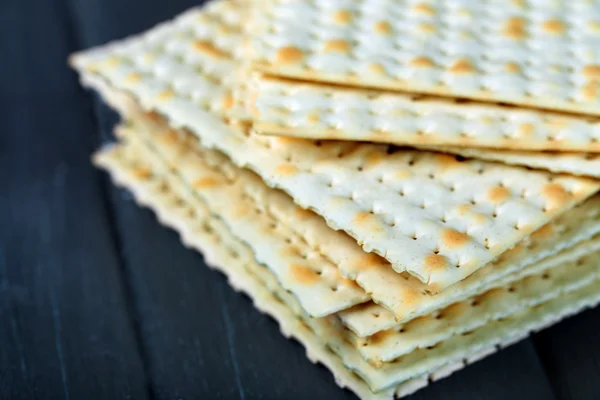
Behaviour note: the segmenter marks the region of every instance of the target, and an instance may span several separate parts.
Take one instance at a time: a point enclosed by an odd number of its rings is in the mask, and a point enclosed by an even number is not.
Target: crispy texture
[[[241,57],[246,1],[221,0],[208,3],[203,7],[193,8],[177,16],[174,20],[162,23],[143,33],[80,53],[73,54],[68,60],[73,67],[92,73],[102,71],[119,81],[124,90],[132,90],[149,77],[157,79],[146,93],[156,100],[165,102],[173,99],[178,94],[183,94],[199,108],[229,118],[237,118],[242,111],[234,100],[233,90],[239,81],[237,62]],[[179,68],[179,63],[185,63],[185,68]]]
[[[600,254],[600,240],[596,238],[596,243],[588,246],[583,255],[573,260],[561,263],[557,266],[503,286],[498,287],[464,301],[455,303],[445,308],[390,329],[379,332],[367,338],[361,338],[351,333],[347,335],[365,359],[371,363],[379,366],[386,362],[391,362],[419,348],[429,348],[453,336],[477,329],[493,321],[505,318],[528,307],[534,307],[547,301],[558,298],[579,289],[594,280],[600,278],[600,269],[596,263]]]
[[[338,144],[330,146],[321,146],[319,147],[317,143],[310,144],[305,142],[297,143],[281,143],[281,141],[273,141],[272,144],[277,144],[278,147],[271,146],[271,150],[276,150],[274,151],[265,152],[264,143],[258,140],[247,141],[247,144],[254,144],[253,151],[250,152],[244,149],[244,153],[251,156],[254,163],[243,162],[239,157],[243,155],[241,147],[238,152],[231,153],[234,159],[236,159],[242,164],[250,165],[256,167],[260,161],[262,167],[267,162],[272,165],[266,165],[258,172],[262,172],[262,175],[266,177],[269,182],[274,183],[269,177],[279,178],[275,181],[277,182],[286,183],[286,182],[303,184],[286,178],[290,178],[289,174],[290,168],[285,161],[278,165],[274,165],[263,157],[260,157],[261,154],[271,159],[277,154],[279,149],[286,150],[285,152],[279,152],[283,158],[288,157],[284,154],[290,154],[292,150],[302,150],[311,149],[315,156],[321,155],[321,158],[325,158],[322,163],[323,166],[330,167],[329,166],[326,160],[327,154],[335,153],[336,167],[344,167],[343,163],[339,160],[337,156],[340,150],[353,150],[346,145]],[[548,196],[548,201],[550,208],[545,209],[548,212],[544,212],[546,221],[550,219],[552,214],[557,215],[551,211],[553,211],[552,207],[564,200],[570,200],[565,198],[564,194],[567,192],[559,182],[564,182],[579,186],[579,188],[572,187],[571,191],[575,190],[576,195],[571,197],[573,197],[577,200],[582,199],[596,190],[597,182],[586,180],[577,180],[573,178],[563,177],[555,178],[555,176],[542,174],[532,173],[527,171],[523,171],[523,175],[528,178],[543,179],[555,179],[553,183],[544,185],[540,185],[540,191],[544,192],[539,194]],[[374,146],[358,146],[355,152],[349,155],[349,162],[352,163],[359,162],[358,159],[368,157],[374,163],[378,157],[391,162],[394,161],[401,166],[403,162],[410,164],[417,161],[414,159],[407,159],[413,156],[417,159],[419,158],[429,160],[424,164],[431,163],[431,167],[425,169],[438,166],[447,170],[449,165],[461,166],[461,163],[453,162],[453,160],[447,160],[442,157],[418,153],[408,153],[394,154],[390,155],[385,152],[385,148]],[[369,217],[363,212],[357,210],[356,216],[361,218],[345,221],[351,223],[358,222],[359,228],[362,228],[365,235],[372,231],[373,227],[377,230],[377,225],[381,225],[382,221],[374,216]],[[222,137],[222,142],[226,142],[233,145],[245,147],[243,143],[239,143],[239,137],[245,137],[242,135],[238,136],[230,135],[230,137]],[[285,188],[291,191],[290,189],[298,189],[298,193],[295,190],[292,194],[297,194],[295,197],[296,200],[301,199],[300,195],[302,195],[306,198],[307,193],[299,190],[305,188],[306,182],[303,187],[298,187],[301,185],[285,185]],[[495,170],[496,173],[505,177],[505,172],[516,171],[521,171],[517,169],[509,169],[495,165],[491,165],[490,169]],[[321,175],[311,174],[305,172],[297,175],[308,175],[305,179],[316,180],[318,184],[323,179]],[[307,159],[305,160],[298,160],[293,166],[301,171],[300,164],[309,163],[314,160]],[[470,164],[467,164],[468,170],[475,169],[477,171],[483,164],[474,163]],[[411,174],[410,168],[405,168],[404,172],[403,170],[397,171],[394,177],[403,178],[398,176],[400,172],[407,174]],[[446,271],[447,273],[460,274],[461,268],[450,268],[450,271]],[[348,202],[347,200],[339,198],[334,198],[331,200],[338,200],[343,208]],[[563,208],[563,210],[577,201],[567,201]],[[423,178],[417,176],[414,183],[423,182]],[[517,188],[513,189],[513,193],[520,193],[524,188],[522,189]],[[315,192],[313,189],[312,193],[308,193],[313,198],[316,204]],[[526,232],[516,233],[519,238],[524,237]],[[484,197],[482,199],[484,203],[487,202],[487,194],[483,193]],[[526,180],[516,183],[522,186],[525,182],[532,183]],[[520,199],[515,198],[515,203],[521,203],[524,202]],[[273,167],[276,169],[269,174],[268,168]],[[358,174],[367,177],[366,183],[370,182],[369,181],[367,174]],[[374,153],[361,156],[363,152],[367,152]],[[350,168],[348,172],[353,171],[356,167]],[[455,177],[458,171],[454,168],[454,173]],[[536,226],[525,224],[528,228]],[[323,187],[329,184],[321,182]],[[384,229],[388,229],[392,227],[386,225]],[[494,174],[487,174],[486,177],[490,177]],[[331,225],[333,221],[330,217],[329,221]],[[516,232],[513,226],[509,227]],[[457,209],[462,207],[457,204]],[[412,244],[412,234],[410,238]],[[280,181],[279,177],[284,179]],[[347,206],[354,205],[352,204],[348,204]],[[531,187],[531,185],[527,185],[527,187]],[[477,207],[474,207],[476,212]],[[449,170],[452,172],[453,168]],[[390,258],[388,253],[387,256]],[[290,146],[295,146],[291,148]],[[462,168],[457,169],[462,170]]]
[[[597,191],[600,186],[597,181],[528,171],[521,168],[471,161],[459,162],[452,158],[424,152],[400,151],[389,154],[386,146],[293,141],[276,138],[261,138],[244,131],[243,127],[227,126],[219,116],[200,106],[194,98],[182,92],[177,84],[165,89],[164,78],[174,80],[185,71],[203,77],[192,66],[176,57],[165,55],[178,69],[166,77],[148,73],[131,85],[125,84],[124,77],[138,68],[127,59],[136,55],[135,48],[142,40],[134,38],[125,42],[78,55],[72,61],[81,72],[103,80],[118,89],[130,91],[145,108],[154,109],[167,116],[173,125],[187,127],[201,138],[205,146],[217,148],[229,155],[236,164],[253,168],[269,185],[285,189],[301,207],[313,209],[323,216],[332,228],[345,230],[367,250],[387,258],[397,272],[408,272],[428,284],[428,291],[438,292],[468,276],[546,223]],[[455,210],[475,202],[474,213],[483,215],[478,224]],[[510,195],[502,201],[488,198],[489,192],[498,185],[504,185]],[[176,23],[164,26],[163,42],[170,42],[178,33]],[[468,236],[460,242],[444,240],[446,229]],[[431,198],[443,198],[444,202],[432,202]]]
[[[450,306],[442,310],[431,307],[431,314],[363,339],[350,333],[346,334],[367,361],[377,366],[390,362],[419,348],[428,348],[453,336],[479,328],[489,322],[506,317],[527,307],[534,307],[544,302],[578,289],[594,279],[597,267],[593,261],[600,250],[600,238],[595,238],[549,259],[508,276],[511,280],[498,283],[494,289]],[[138,137],[133,131],[123,136],[145,150],[144,159],[152,161],[154,168],[164,172],[171,182],[181,181],[184,185],[181,191],[185,193],[198,193],[197,178],[189,179],[186,152],[173,151],[177,146],[164,146],[161,134],[169,138],[168,143],[173,143],[169,133],[161,132],[159,125],[158,135],[148,133],[152,128],[139,123],[130,130],[140,132]],[[223,157],[213,152],[197,149],[196,154],[202,154],[202,161],[196,160],[191,168],[195,173],[206,160],[228,172],[228,176],[247,189],[252,186],[265,188],[248,191],[266,213],[279,208],[282,214],[300,216],[295,222],[302,227],[304,220],[311,218],[311,212],[279,206],[283,201],[276,192],[260,184],[252,185],[252,180],[244,176],[244,172],[230,165]],[[540,241],[551,246],[555,244],[551,239],[565,232],[566,226],[552,225],[533,235]],[[213,199],[206,202],[214,210],[219,210],[221,201],[231,199],[232,194],[221,185],[209,194]],[[311,283],[317,278],[313,271],[321,269],[319,257],[306,257],[303,268]],[[578,207],[579,215],[573,216],[571,221],[584,219],[587,213],[584,207]],[[278,230],[270,235],[281,235],[287,243],[290,231]],[[211,186],[218,180],[203,178],[202,183],[210,182]],[[328,247],[321,246],[321,254],[327,254]],[[184,141],[178,148],[190,148]],[[201,185],[199,197],[207,198],[201,192],[205,187]],[[299,282],[305,284],[305,278],[302,274]],[[440,295],[432,298],[434,304]],[[325,232],[333,232],[327,228]]]
[[[218,270],[226,275],[232,288],[247,294],[253,301],[256,308],[277,321],[284,336],[295,339],[303,345],[310,360],[314,363],[320,363],[330,370],[339,386],[351,390],[360,398],[377,400],[393,398],[393,390],[377,395],[373,394],[364,382],[345,368],[337,355],[331,353],[307,325],[300,322],[295,314],[264,288],[263,283],[249,274],[245,269],[264,270],[254,260],[252,252],[248,246],[234,237],[224,223],[194,203],[177,201],[182,192],[173,190],[172,183],[155,176],[141,176],[135,173],[136,168],[125,155],[128,149],[121,145],[97,153],[94,157],[95,164],[107,170],[111,175],[116,184],[123,186],[130,190],[139,204],[151,208],[161,223],[177,231],[185,245],[203,253],[207,265]],[[408,383],[397,388],[402,394],[402,386],[408,389],[412,386]],[[428,382],[425,376],[423,381]],[[181,200],[188,197],[184,195]]]
[[[320,277],[328,277],[327,266],[335,266],[345,278],[356,281],[380,306],[369,312],[380,314],[375,324],[364,326],[366,314],[351,309],[340,313],[351,328],[362,336],[395,326],[416,317],[421,316],[494,287],[517,280],[541,270],[550,268],[577,257],[589,250],[589,245],[570,248],[600,231],[600,196],[591,199],[536,231],[531,238],[520,244],[491,264],[436,296],[426,294],[427,285],[408,275],[395,273],[386,260],[373,254],[366,254],[351,237],[340,231],[334,231],[326,225],[322,218],[310,211],[300,208],[284,193],[269,188],[253,174],[234,166],[223,156],[204,148],[195,142],[194,136],[181,131],[173,131],[160,119],[150,119],[138,112],[136,119],[137,131],[174,167],[180,168],[188,185],[193,186],[197,180],[196,175],[204,163],[189,154],[205,159],[214,159],[210,164],[219,166],[229,176],[235,178],[241,192],[238,197],[250,196],[254,201],[253,207],[258,207],[276,221],[279,228],[273,234],[283,236],[300,237],[303,242],[303,259],[314,263],[293,276],[301,286],[306,279],[317,280],[316,272],[326,272]],[[446,240],[456,240],[456,233],[450,232]],[[591,250],[597,249],[600,242],[595,241]],[[211,193],[216,203],[220,204],[219,197]],[[223,198],[234,198],[234,194],[228,193]],[[559,256],[549,257],[563,250]],[[298,264],[292,262],[292,271]],[[270,246],[264,250],[269,253]]]
[[[546,170],[557,173],[567,173],[575,175],[586,176],[600,178],[600,154],[593,153],[547,152],[541,152],[510,150],[492,149],[449,146],[417,146],[421,148],[448,153],[466,157],[517,165]]]
[[[366,141],[415,146],[453,146],[523,150],[538,150],[600,152],[600,118],[586,118],[558,113],[529,110],[495,104],[483,104],[472,101],[456,100],[419,95],[311,84],[278,79],[254,73],[249,80],[244,106],[253,119],[256,133],[314,139],[325,139]]]
[[[372,389],[384,391],[379,398],[389,398],[393,392],[402,394],[402,390],[419,388],[424,383],[422,371],[429,371],[430,379],[440,378],[494,351],[497,346],[510,343],[526,336],[529,331],[543,328],[583,308],[597,303],[600,299],[597,280],[565,296],[559,301],[551,301],[529,310],[521,312],[501,321],[497,321],[465,335],[460,335],[437,345],[431,349],[415,351],[395,362],[376,368],[360,359],[358,352],[347,342],[336,327],[322,319],[314,319],[298,314],[301,310],[293,298],[279,287],[277,281],[266,269],[248,262],[245,266],[251,268],[254,274],[263,276],[262,284],[254,285],[250,294],[259,308],[275,317],[281,325],[283,334],[296,336],[307,348],[310,359],[322,362],[335,372],[337,382],[342,386],[347,385],[364,398],[371,398],[372,394],[361,384],[360,380],[340,367],[339,360],[327,352],[319,340],[323,339],[339,356],[344,365],[367,381]],[[145,192],[143,196],[138,196],[141,202],[154,207],[161,219],[171,221],[171,213],[165,211],[182,202],[170,200],[153,202],[153,198],[164,197],[165,187],[163,180],[152,185],[153,173],[138,174],[139,164],[125,173],[123,165],[119,165],[115,152],[108,151],[96,157],[96,162],[111,171],[117,180],[134,189],[134,193]],[[230,265],[227,269],[232,285],[246,291],[251,287],[244,278],[252,275],[242,273],[231,279],[235,266],[251,258],[249,248],[240,256],[240,249],[244,247],[243,243],[233,247],[236,256],[232,262],[230,249],[221,252],[218,245],[222,240],[223,235],[228,233],[226,225],[210,225],[210,229],[203,231],[213,234],[217,233],[222,235],[200,248],[210,250],[207,258],[211,264],[218,263],[223,254],[227,255],[226,262],[219,265]],[[175,222],[169,224],[180,230],[182,224],[198,222],[190,218],[190,209],[184,208],[185,212],[175,213]],[[185,243],[198,245],[197,229],[182,229]],[[417,378],[400,386],[392,382],[402,382],[402,378],[412,375]],[[140,190],[139,185],[151,181],[151,190]],[[225,235],[225,243],[236,242]],[[308,335],[312,330],[317,336]],[[259,296],[268,292],[271,296]],[[286,314],[285,310],[293,312]]]
[[[284,288],[292,292],[308,315],[318,317],[328,315],[371,299],[355,282],[342,278],[335,264],[313,249],[299,236],[278,221],[269,208],[249,195],[248,185],[256,184],[260,180],[249,171],[236,168],[223,155],[213,151],[193,151],[185,140],[179,139],[180,133],[165,127],[149,140],[147,131],[138,125],[119,128],[120,135],[137,144],[136,149],[144,152],[144,159],[152,163],[155,169],[171,174],[175,171],[185,191],[203,202],[243,241],[252,249],[257,260],[272,270]]]
[[[280,76],[352,86],[371,87],[497,102],[595,115],[600,115],[600,94],[598,81],[600,69],[593,52],[600,33],[595,17],[599,2],[593,1],[575,4],[568,2],[538,2],[466,3],[462,6],[450,5],[441,0],[420,3],[388,0],[344,0],[324,3],[316,0],[269,0],[264,2],[261,22],[252,33],[252,65],[255,70]],[[331,52],[331,39],[347,44]]]
[[[342,311],[337,314],[341,321],[358,337],[367,337],[386,330],[401,330],[404,324],[435,312],[452,304],[500,287],[506,287],[527,277],[548,271],[575,260],[592,252],[600,250],[600,235],[596,233],[594,237],[575,246],[518,270],[514,264],[502,264],[497,268],[484,269],[465,280],[436,296],[421,296],[418,300],[409,305],[416,309],[408,318],[399,319],[394,313],[379,305],[371,302]],[[487,274],[480,275],[483,271]]]

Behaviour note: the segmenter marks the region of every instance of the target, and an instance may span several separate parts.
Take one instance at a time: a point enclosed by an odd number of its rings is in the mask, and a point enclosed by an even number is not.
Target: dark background
[[[151,212],[137,207],[127,192],[113,188],[106,175],[90,166],[89,155],[109,138],[117,117],[92,94],[81,89],[74,73],[67,68],[66,59],[71,52],[144,30],[198,3],[192,0],[0,0],[0,399],[62,398],[148,399],[349,399],[353,396],[335,386],[332,376],[322,367],[310,364],[299,344],[282,338],[274,322],[254,310],[249,299],[230,290],[223,276],[205,267],[201,256],[180,246],[176,234],[159,226]],[[600,310],[591,310],[536,335],[417,393],[413,398],[432,399],[584,399],[600,397],[600,347],[598,334]]]

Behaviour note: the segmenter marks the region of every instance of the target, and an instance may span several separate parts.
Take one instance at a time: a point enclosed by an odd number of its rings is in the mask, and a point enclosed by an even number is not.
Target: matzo
[[[511,149],[575,151],[600,152],[600,118],[584,118],[549,112],[542,112],[505,106],[483,104],[471,101],[462,101],[419,95],[344,88],[286,81],[254,74],[244,99],[247,112],[251,115],[257,133],[307,138],[380,142],[401,145],[446,145]]]
[[[558,256],[554,261],[559,263],[558,267],[504,287],[498,288],[461,303],[455,304],[430,316],[423,317],[366,339],[357,338],[349,334],[359,351],[369,362],[377,364],[393,360],[418,348],[430,347],[454,335],[464,333],[480,327],[490,320],[503,318],[526,307],[532,307],[556,297],[578,289],[593,280],[596,266],[590,262],[596,254],[569,262],[563,261],[573,259],[573,255],[565,257]],[[600,249],[600,239],[583,245],[586,253]],[[213,191],[214,201],[210,202],[213,206],[222,200]],[[548,241],[552,236],[549,229],[543,236]],[[307,259],[315,263],[314,267],[318,267],[319,259]],[[179,154],[177,159],[185,160],[185,155]],[[157,135],[154,140],[147,143],[160,142]],[[578,220],[584,216],[572,216]],[[219,165],[227,164],[222,159]],[[145,159],[153,159],[152,154]],[[576,250],[575,255],[583,253]],[[171,168],[178,168],[175,163]],[[537,267],[538,271],[545,268]],[[239,180],[243,179],[240,175]]]
[[[402,325],[408,321],[433,313],[447,306],[496,288],[509,285],[532,275],[543,273],[573,261],[590,253],[600,250],[600,235],[596,234],[593,238],[545,259],[519,270],[510,264],[505,265],[497,271],[493,268],[480,270],[474,275],[436,296],[417,296],[414,303],[403,304],[408,313],[399,318],[395,313],[380,305],[369,302],[341,311],[337,315],[345,325],[359,337],[367,337],[382,331],[392,329],[401,329]],[[489,271],[488,275],[476,276],[479,272]],[[410,292],[406,289],[399,289],[399,293]]]
[[[147,143],[157,149],[173,168],[180,168],[182,175],[196,175],[203,162],[188,163],[189,153],[196,153],[200,158],[216,159],[210,163],[228,172],[227,175],[236,177],[241,197],[250,196],[254,207],[259,207],[277,222],[278,229],[273,233],[283,236],[280,240],[292,240],[284,235],[293,232],[303,240],[303,258],[314,263],[310,268],[313,273],[322,272],[321,262],[325,261],[325,266],[332,264],[337,267],[343,276],[356,282],[367,291],[373,299],[391,312],[382,309],[370,311],[379,314],[378,323],[367,327],[350,322],[350,326],[363,336],[365,330],[371,333],[425,314],[493,287],[501,285],[575,258],[598,247],[600,241],[596,241],[591,250],[589,245],[569,249],[573,245],[589,238],[600,230],[600,196],[594,197],[536,231],[529,238],[501,256],[498,260],[436,296],[425,293],[427,288],[422,282],[405,274],[396,274],[387,261],[377,256],[365,254],[352,238],[340,231],[334,231],[317,215],[298,206],[284,193],[271,189],[253,175],[232,165],[225,158],[207,150],[195,143],[192,135],[168,129],[164,121],[155,116],[151,117],[129,110],[129,117],[135,116],[138,134],[145,135]],[[214,192],[205,194],[215,197],[211,200],[219,205],[221,195],[225,204],[232,195],[226,190],[219,196]],[[341,314],[350,321],[364,318],[351,309]],[[564,249],[568,249],[557,255],[525,269],[525,266],[535,263]],[[192,186],[195,179],[187,176],[187,184]]]
[[[474,330],[492,321],[504,318],[527,307],[534,307],[544,302],[563,296],[588,284],[593,280],[600,278],[600,269],[597,264],[600,246],[595,244],[596,251],[585,255],[575,260],[563,263],[555,268],[491,290],[462,302],[455,303],[450,306],[391,329],[379,332],[369,338],[360,338],[351,333],[347,334],[366,360],[376,365],[392,361],[419,348],[431,347],[453,336]]]
[[[596,284],[591,284],[572,294],[565,297],[563,302],[550,302],[527,312],[519,314],[485,329],[478,330],[455,338],[426,351],[412,353],[403,360],[404,368],[401,372],[405,375],[417,374],[417,371],[432,365],[441,365],[439,372],[432,372],[431,378],[442,377],[458,368],[457,363],[464,365],[466,359],[475,360],[494,351],[494,346],[508,344],[532,330],[542,328],[557,321],[561,318],[572,314],[584,307],[597,303],[600,298]],[[361,368],[360,374],[368,375],[380,384],[399,377],[398,362],[389,366],[392,376],[381,377],[380,371],[357,359],[358,353],[337,335],[336,330],[318,322],[319,320],[307,319],[306,322],[313,327],[319,336],[310,336],[324,338],[331,344],[337,343],[336,350],[342,354],[341,359],[348,368]],[[294,299],[282,291],[271,297],[254,297],[255,302],[261,298],[266,299],[265,303],[258,302],[257,307],[262,310],[273,310],[273,306],[282,302],[293,303]],[[248,290],[247,280],[239,275],[230,279],[234,285],[243,290]],[[282,332],[298,336],[299,326],[288,324],[282,326]],[[320,346],[309,346],[309,358],[320,361],[320,356],[328,352],[314,352]],[[215,263],[215,258],[229,252],[221,252],[211,246],[209,251],[211,263]],[[340,384],[348,383],[343,369],[336,372],[337,380]],[[148,180],[148,175],[132,174],[135,180]],[[265,291],[260,289],[261,285],[256,285],[257,292],[252,292],[254,296]],[[388,391],[386,396],[391,396],[392,392],[400,392],[398,385],[394,390]],[[409,380],[406,387],[421,387]],[[466,351],[471,351],[471,356],[460,356]],[[360,381],[355,378],[349,382],[357,385]],[[419,378],[415,382],[423,382],[422,375],[415,375]],[[361,391],[360,395],[371,396],[367,391]],[[294,320],[293,315],[289,314],[288,322]],[[307,336],[300,336],[300,341],[306,345],[303,339]],[[283,314],[274,314],[281,324],[279,317]],[[285,307],[279,308],[275,310],[290,310]],[[290,309],[299,309],[291,304]],[[498,333],[507,334],[500,338]],[[263,275],[269,273],[263,268]],[[318,340],[309,344],[318,344]],[[232,273],[227,268],[225,273]],[[330,368],[331,363],[324,363]],[[169,215],[163,213],[164,218]],[[104,165],[111,164],[105,161]],[[259,267],[255,266],[257,272]],[[355,391],[357,386],[353,385]]]
[[[383,330],[397,325],[398,318],[408,319],[434,311],[451,303],[478,294],[473,288],[480,288],[479,292],[490,287],[496,287],[557,266],[570,271],[564,264],[584,254],[600,249],[600,237],[582,244],[525,269],[519,270],[520,265],[514,261],[536,247],[535,256],[542,257],[550,251],[556,252],[575,238],[582,239],[572,232],[578,222],[579,234],[587,229],[598,230],[600,225],[592,216],[597,216],[599,198],[595,198],[560,218],[534,235],[530,245],[511,251],[510,255],[460,283],[460,288],[452,288],[433,298],[416,289],[418,284],[401,279],[393,281],[396,274],[392,274],[392,285],[388,282],[389,292],[395,292],[397,298],[417,297],[406,300],[393,310],[400,314],[394,316],[382,309],[367,311],[380,314],[377,323],[367,329]],[[312,248],[304,251],[305,268],[311,279],[318,280],[317,273],[323,274],[322,260],[332,261],[339,268],[335,261],[339,259],[329,251],[335,250],[357,258],[360,262],[367,263],[361,250],[351,241],[345,246],[340,235],[325,226],[324,222],[313,214],[299,209],[287,196],[268,188],[259,180],[229,164],[223,157],[205,150],[195,149],[201,157],[191,166],[186,161],[189,157],[182,148],[192,151],[193,147],[183,139],[185,135],[181,133],[182,138],[180,143],[173,142],[172,133],[158,123],[147,127],[140,120],[138,132],[147,138],[143,146],[156,146],[158,152],[171,161],[171,170],[181,169],[180,173],[192,191],[205,188],[193,188],[196,177],[207,159],[212,165],[230,172],[227,174],[235,178],[242,192],[237,197],[243,197],[252,191],[257,198],[255,204],[262,204],[262,209],[276,219],[280,214],[296,231]],[[455,323],[454,330],[439,331],[427,336],[421,335],[422,347],[428,346],[435,340],[457,331],[462,332],[473,328],[477,323],[482,324],[489,318],[499,315],[498,309],[505,306],[503,315],[507,315],[528,302],[533,305],[557,295],[558,291],[541,293],[549,284],[535,286],[540,290],[533,299],[511,299],[513,303],[499,301],[494,315],[476,314],[477,319],[464,321],[464,326]],[[226,203],[234,196],[228,188],[218,187],[200,196],[210,196],[207,201],[227,221],[231,221],[228,210],[223,211],[222,203]],[[344,312],[342,319],[364,319],[362,307]],[[267,234],[283,236],[279,239],[287,242],[289,231],[281,228]],[[512,270],[518,271],[499,282],[490,282],[489,276],[505,275]],[[388,265],[369,266],[364,263],[363,270],[368,271],[378,267],[384,270],[391,270]],[[376,288],[371,293],[373,298],[384,303],[387,299],[378,298]],[[581,226],[580,220],[589,221],[587,226]],[[365,328],[350,325],[359,332]],[[391,351],[387,354],[396,354],[403,350],[397,349],[395,353]],[[155,159],[156,155],[150,154],[147,159]],[[482,275],[485,271],[493,271],[493,274]],[[194,178],[189,178],[190,172]]]
[[[252,53],[254,69],[275,75],[348,85],[363,86],[490,101],[497,101],[527,106],[600,115],[600,54],[597,50],[600,45],[599,1],[534,1],[500,2],[395,0],[309,0],[268,0],[261,3],[260,23],[254,25],[259,28],[253,36]]]
[[[592,151],[600,148],[600,143],[589,139],[596,136],[595,131],[600,132],[598,121],[547,113],[538,113],[526,110],[493,107],[466,102],[455,104],[449,101],[430,99],[402,94],[387,94],[297,83],[284,82],[264,77],[255,77],[248,98],[253,103],[245,105],[253,115],[254,127],[257,133],[317,139],[332,139],[357,140],[392,143],[486,160],[547,170],[557,173],[563,173],[600,178],[600,155]],[[523,141],[536,139],[540,141],[540,148],[549,149],[553,146],[541,144],[548,140],[562,151],[521,151],[509,148],[534,149],[535,145]],[[569,148],[585,152],[568,152]]]
[[[237,63],[231,61],[240,58],[243,40],[242,23],[245,12],[244,2],[240,1],[223,0],[210,2],[203,7],[190,9],[171,21],[160,24],[145,33],[123,40],[110,43],[101,48],[92,49],[86,53],[85,67],[94,71],[96,67],[95,62],[103,64],[98,68],[111,72],[113,79],[119,79],[124,88],[134,87],[148,75],[155,79],[152,87],[148,87],[146,93],[159,94],[161,99],[165,100],[172,96],[172,90],[184,95],[197,106],[223,116],[236,116],[240,112],[233,98],[233,89],[237,82]],[[70,61],[77,62],[77,56]]]
[[[529,332],[540,330],[566,316],[578,312],[581,308],[581,300],[585,308],[587,299],[581,299],[590,296],[596,299],[592,304],[596,305],[600,298],[597,292],[599,283],[596,278],[593,282],[576,291],[533,308],[512,315],[502,320],[491,322],[483,327],[464,334],[455,336],[428,349],[418,349],[404,356],[392,363],[386,363],[379,368],[374,367],[363,359],[354,347],[332,330],[333,334],[328,337],[326,331],[317,331],[340,355],[346,367],[354,371],[365,380],[374,391],[383,390],[409,378],[420,375],[425,371],[443,366],[465,358],[471,355],[487,350],[491,347],[501,345],[505,342],[510,343],[512,339],[521,340],[527,336]]]
[[[161,223],[178,231],[184,244],[203,253],[207,265],[219,270],[227,276],[230,283],[236,290],[241,290],[250,296],[258,309],[276,319],[284,336],[296,338],[304,347],[310,360],[322,364],[333,373],[337,384],[343,388],[347,388],[363,399],[389,399],[393,397],[393,390],[378,396],[373,394],[364,382],[345,368],[337,355],[332,354],[312,331],[306,326],[298,322],[297,317],[286,307],[261,287],[260,283],[244,272],[244,265],[255,264],[252,252],[247,246],[235,238],[218,218],[205,214],[198,214],[197,208],[179,200],[187,197],[178,198],[172,190],[169,183],[150,175],[136,173],[136,168],[122,154],[128,150],[123,146],[117,146],[97,153],[94,158],[95,163],[109,172],[116,183],[131,190],[139,204],[151,208],[156,214]]]
[[[115,146],[95,154],[95,163],[110,172],[115,182],[133,191],[135,197],[139,204],[149,207],[154,211],[161,223],[178,231],[184,244],[203,253],[207,265],[217,269],[226,275],[232,287],[249,295],[258,309],[276,319],[284,336],[296,339],[305,347],[308,358],[314,363],[321,363],[332,372],[338,385],[353,391],[359,398],[377,400],[406,396],[428,385],[430,381],[441,379],[449,375],[447,367],[439,371],[435,371],[402,383],[392,390],[373,394],[364,381],[344,367],[338,356],[325,346],[307,324],[302,323],[294,313],[279,299],[264,289],[265,279],[272,285],[277,280],[263,272],[264,268],[257,265],[249,248],[234,237],[219,219],[204,212],[204,207],[197,208],[198,203],[187,203],[188,197],[186,191],[173,190],[172,183],[150,173],[150,169],[139,165],[139,152],[126,146]],[[452,372],[462,368],[472,361],[463,360],[453,365]],[[262,281],[255,278],[244,270],[263,273]],[[128,154],[131,150],[135,153],[132,160]],[[150,161],[149,166],[156,165]]]
[[[359,242],[366,251],[372,251],[388,259],[397,272],[407,271],[429,285],[429,291],[437,292],[469,275],[511,247],[538,228],[598,190],[599,185],[596,181],[529,171],[525,169],[472,161],[461,162],[431,153],[406,151],[388,153],[389,147],[384,146],[285,140],[276,138],[260,138],[237,127],[226,125],[212,109],[196,102],[187,94],[182,94],[174,83],[183,70],[196,75],[203,74],[185,60],[165,53],[161,55],[177,66],[159,78],[155,73],[144,74],[132,82],[125,78],[139,69],[134,61],[137,57],[136,44],[143,39],[135,38],[73,57],[73,62],[80,71],[101,78],[117,89],[132,93],[144,107],[155,109],[168,117],[172,124],[188,128],[201,138],[205,146],[217,148],[230,156],[236,164],[252,168],[270,185],[281,188],[288,192],[301,207],[313,209],[323,216],[333,228],[345,230]],[[175,39],[166,35],[162,39],[165,47]]]
[[[466,157],[517,165],[546,170],[557,173],[563,173],[600,178],[600,154],[595,153],[543,152],[508,150],[476,148],[451,146],[424,146],[423,148],[462,156]]]
[[[213,152],[193,152],[188,149],[186,141],[178,139],[178,132],[163,128],[160,135],[156,135],[154,141],[144,145],[159,147],[166,161],[157,160],[158,156],[149,152],[145,152],[145,159],[151,161],[158,170],[169,170],[168,163],[177,163],[170,165],[171,170],[181,175],[186,192],[195,194],[232,229],[234,229],[238,237],[252,248],[258,261],[263,263],[273,270],[283,286],[297,297],[307,313],[312,316],[321,317],[369,300],[369,296],[352,281],[342,278],[336,266],[317,252],[312,251],[302,238],[283,226],[267,211],[262,211],[246,193],[244,183],[254,178],[249,171],[243,171],[236,167],[227,168],[227,162],[223,155]],[[127,128],[121,128],[122,133],[130,140],[135,138],[134,132],[127,134]],[[144,147],[138,146],[136,151],[143,151]]]

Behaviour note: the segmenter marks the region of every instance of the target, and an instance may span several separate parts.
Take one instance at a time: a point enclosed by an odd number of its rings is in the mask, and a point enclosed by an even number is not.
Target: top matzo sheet
[[[510,1],[436,0],[269,0],[261,3],[260,19],[253,36],[251,56],[253,69],[274,75],[347,85],[387,89],[473,99],[595,115],[600,115],[600,1],[514,0]]]
[[[172,22],[162,24],[153,31],[77,55],[71,61],[83,74],[135,97],[144,108],[160,112],[174,125],[188,129],[200,138],[205,147],[216,148],[228,155],[237,165],[250,168],[260,175],[268,185],[285,190],[302,207],[311,209],[323,216],[331,227],[348,232],[365,250],[385,257],[397,272],[408,272],[428,284],[431,292],[436,292],[463,279],[488,263],[539,228],[598,190],[599,181],[477,161],[467,161],[433,153],[397,149],[381,145],[334,142],[321,143],[312,141],[258,136],[241,126],[229,125],[222,119],[231,103],[226,100],[237,47],[241,45],[238,35],[230,35],[227,41],[214,33],[227,27],[228,32],[235,31],[235,21],[240,21],[234,2],[212,2],[205,9],[189,11]],[[210,93],[222,96],[219,101],[211,101]],[[205,48],[219,48],[220,52],[206,52]]]

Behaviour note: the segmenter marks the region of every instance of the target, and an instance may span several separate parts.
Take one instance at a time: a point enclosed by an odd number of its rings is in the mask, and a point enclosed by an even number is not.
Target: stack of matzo
[[[308,358],[330,368],[338,384],[365,398],[390,398],[408,394],[600,300],[600,196],[593,196],[600,188],[600,161],[584,152],[600,152],[600,123],[592,114],[600,114],[600,16],[600,6],[592,2],[543,2],[481,3],[476,1],[300,0],[215,1],[186,13],[143,34],[76,55],[71,59],[84,84],[96,89],[125,119],[117,131],[118,143],[98,152],[94,161],[110,172],[116,182],[132,190],[139,203],[152,208],[163,223],[179,231],[185,244],[203,251],[208,263],[225,273],[233,286],[247,293],[259,309],[277,319],[284,335],[294,337],[306,347]]]

